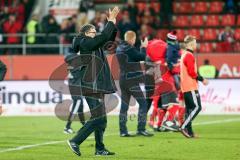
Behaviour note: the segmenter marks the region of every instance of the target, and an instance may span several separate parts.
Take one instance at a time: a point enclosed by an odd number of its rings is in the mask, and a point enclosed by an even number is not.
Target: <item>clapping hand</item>
[[[146,48],[148,44],[148,38],[146,36],[143,42],[141,39],[141,47],[142,47]]]
[[[107,18],[108,21],[112,21],[115,25],[116,23],[116,18],[120,11],[120,9],[116,6],[112,9],[113,10],[109,9],[109,14]]]

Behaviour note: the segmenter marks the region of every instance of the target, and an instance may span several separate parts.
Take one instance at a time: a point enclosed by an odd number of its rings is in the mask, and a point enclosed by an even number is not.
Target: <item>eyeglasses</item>
[[[96,32],[87,32],[90,33],[96,34]]]

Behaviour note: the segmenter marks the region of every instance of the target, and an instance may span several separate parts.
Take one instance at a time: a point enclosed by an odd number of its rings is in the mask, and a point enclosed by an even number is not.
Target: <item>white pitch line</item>
[[[240,118],[234,118],[236,119],[232,119],[220,120],[213,121],[203,122],[195,123],[192,125],[206,125],[217,124],[224,123],[235,122],[240,121]]]
[[[53,142],[49,142],[37,144],[22,146],[20,146],[15,148],[11,148],[3,150],[0,150],[0,153],[4,153],[14,151],[22,150],[32,148],[43,146],[49,145],[63,143],[67,141],[51,141]],[[200,125],[206,125],[217,124],[224,123],[235,122],[240,121],[240,118],[236,118],[234,119],[218,120],[214,121],[202,122],[192,124],[195,126]],[[104,136],[110,136],[119,135],[117,134],[109,134],[107,135]],[[95,137],[90,137],[87,139],[92,139]]]
[[[34,148],[36,147],[49,145],[63,143],[68,141],[65,140],[63,141],[54,141],[43,143],[30,145],[15,147],[17,148],[11,148],[3,150],[0,150],[0,153],[2,153],[14,151],[22,150],[30,148]],[[112,136],[117,134],[107,134],[109,135],[105,135],[108,136]],[[91,136],[86,139],[92,139],[95,137]]]
[[[11,148],[3,150],[0,150],[0,153],[8,152],[22,150],[26,149],[31,148],[42,146],[54,144],[62,143],[65,141],[51,141],[53,142],[48,142],[44,143],[36,144],[31,145],[21,146],[15,148]]]

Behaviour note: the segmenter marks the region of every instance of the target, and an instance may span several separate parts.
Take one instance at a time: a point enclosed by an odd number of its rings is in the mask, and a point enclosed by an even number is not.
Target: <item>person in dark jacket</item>
[[[177,74],[173,72],[174,67],[175,67],[180,64],[179,63],[181,57],[180,52],[180,46],[177,40],[176,31],[174,31],[167,34],[167,48],[166,59],[167,65],[169,69],[173,75],[175,85],[178,90],[180,89],[180,82],[179,73]]]
[[[90,24],[83,25],[80,30],[80,34],[73,39],[72,47],[74,52],[76,53],[80,51],[80,60],[76,60],[78,62],[84,63],[79,65],[80,73],[76,73],[81,75],[80,84],[79,83],[80,88],[76,88],[77,91],[79,91],[78,95],[85,96],[87,102],[89,106],[91,114],[91,117],[72,139],[68,141],[68,144],[71,149],[76,155],[80,156],[81,154],[79,149],[79,145],[83,143],[91,133],[95,133],[96,150],[95,155],[105,156],[108,155],[114,155],[115,153],[108,151],[105,147],[103,140],[104,131],[105,131],[107,123],[106,111],[104,104],[104,95],[107,94],[113,93],[117,90],[112,76],[110,70],[107,60],[103,52],[102,47],[109,41],[114,40],[117,32],[115,24],[116,24],[116,18],[119,12],[119,8],[114,6],[114,9],[109,11],[108,21],[104,29],[100,35],[96,35],[96,30],[94,26]]]
[[[67,51],[64,55],[64,59],[65,61],[68,65],[68,73],[69,71],[68,78],[68,82],[69,88],[73,103],[72,104],[70,110],[69,116],[68,116],[66,125],[64,129],[64,133],[66,134],[70,134],[74,133],[74,132],[71,127],[72,121],[74,120],[76,113],[78,116],[79,120],[83,126],[85,124],[85,120],[83,112],[83,97],[79,95],[75,95],[74,89],[75,88],[71,86],[79,85],[80,84],[79,80],[81,79],[80,74],[78,74],[79,70],[79,68],[77,68],[71,67],[74,60],[78,55],[78,53],[73,52],[72,47],[68,48],[68,53]]]
[[[131,96],[135,98],[139,104],[138,120],[138,124],[137,135],[152,136],[152,134],[146,131],[145,126],[146,126],[147,112],[147,103],[143,93],[140,87],[140,83],[144,83],[144,78],[141,68],[140,61],[144,61],[146,56],[146,49],[148,42],[147,37],[142,43],[140,52],[134,46],[136,39],[136,33],[132,31],[127,31],[124,36],[124,41],[121,42],[117,48],[116,52],[118,61],[120,66],[120,79],[119,84],[120,82],[121,96],[121,106],[119,118],[120,132],[120,137],[129,137],[133,136],[129,134],[126,126],[127,120],[127,113]],[[128,66],[133,64],[134,68]]]

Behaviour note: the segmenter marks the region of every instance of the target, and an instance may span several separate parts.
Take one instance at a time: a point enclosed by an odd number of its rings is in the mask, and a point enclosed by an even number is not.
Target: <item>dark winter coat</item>
[[[106,57],[102,49],[107,42],[114,40],[116,36],[117,30],[115,26],[112,22],[108,22],[105,27],[101,34],[97,35],[93,38],[82,35],[77,36],[73,39],[72,48],[75,53],[80,51],[80,55],[73,60],[73,65],[76,70],[76,72],[73,71],[73,76],[78,77],[74,79],[79,83],[81,95],[85,96],[97,93],[106,94],[114,93],[116,91],[116,87],[113,78],[111,74],[109,65]]]
[[[167,48],[166,59],[169,69],[172,70],[173,66],[178,63],[178,58],[179,60],[181,56],[179,52],[180,51],[180,47],[178,43],[168,43]]]
[[[141,48],[140,51],[135,47],[131,45],[124,41],[122,41],[118,46],[116,51],[117,57],[120,67],[121,74],[121,78],[130,78],[138,76],[142,76],[140,61],[144,61],[146,57],[146,50],[145,48]],[[134,68],[130,67],[130,65],[133,66],[134,66]],[[131,64],[135,63],[132,65]]]

